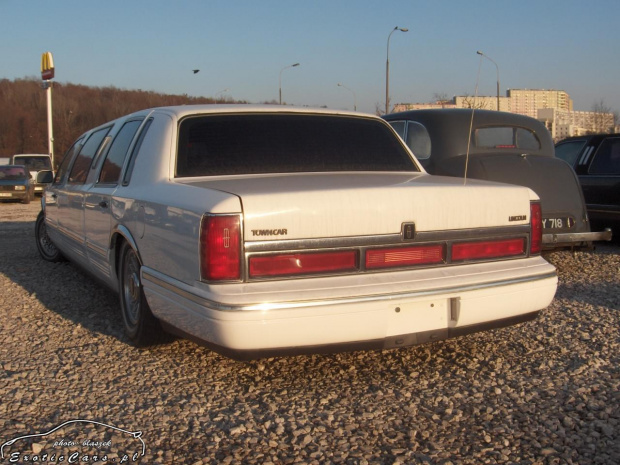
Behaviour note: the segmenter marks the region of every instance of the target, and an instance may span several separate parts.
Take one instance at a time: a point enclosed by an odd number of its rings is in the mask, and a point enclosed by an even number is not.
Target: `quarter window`
[[[128,185],[134,168],[138,152],[139,152],[148,130],[150,126],[153,121],[153,118],[149,118],[145,123],[138,135],[137,140],[132,149],[129,159],[128,165],[125,171],[123,179],[123,185]]]
[[[99,179],[99,183],[104,184],[117,184],[119,179],[121,170],[129,147],[142,121],[143,120],[135,120],[125,123],[119,132],[115,137],[111,145],[101,171]]]
[[[389,123],[403,140],[416,157],[418,159],[428,159],[431,155],[431,139],[426,127],[417,122],[411,121],[390,121]]]
[[[111,128],[107,127],[93,133],[86,141],[75,161],[69,175],[69,184],[84,184],[86,181],[91,163],[101,144],[101,143]]]
[[[416,122],[408,121],[407,126],[406,143],[407,145],[418,159],[428,159],[431,155],[431,139],[426,127],[421,124]]]

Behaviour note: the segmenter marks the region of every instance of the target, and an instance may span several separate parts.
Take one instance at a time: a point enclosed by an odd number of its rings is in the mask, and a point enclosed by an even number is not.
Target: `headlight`
[[[21,191],[26,190],[26,186],[21,185],[17,185],[16,187],[15,185],[15,190]]]

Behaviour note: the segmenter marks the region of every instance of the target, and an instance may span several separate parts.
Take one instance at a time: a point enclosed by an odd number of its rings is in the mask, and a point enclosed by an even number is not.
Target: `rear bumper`
[[[150,269],[142,268],[142,278],[145,294],[153,313],[172,331],[202,343],[225,355],[239,359],[247,359],[278,355],[403,347],[434,341],[529,320],[552,301],[557,287],[557,276],[554,268],[538,256],[531,259],[453,267],[449,270],[418,270],[394,274],[388,273],[365,277],[345,277],[326,281],[318,280],[313,287],[310,280],[294,280],[283,283],[263,283],[254,290],[246,284],[247,293],[205,294],[194,288],[175,282]],[[332,281],[337,285],[319,290],[320,285]],[[297,299],[283,300],[287,295],[298,295]]]
[[[26,191],[6,191],[0,192],[0,201],[3,200],[22,200],[27,199],[30,193],[27,189]]]
[[[609,227],[599,232],[567,233],[547,234],[543,234],[543,247],[552,247],[576,245],[587,245],[588,242],[601,241],[610,241],[612,237],[612,231]]]

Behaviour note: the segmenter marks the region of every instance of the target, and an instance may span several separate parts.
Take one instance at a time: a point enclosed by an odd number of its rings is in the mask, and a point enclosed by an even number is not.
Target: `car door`
[[[84,231],[84,204],[85,194],[95,174],[91,172],[91,167],[96,155],[103,149],[103,141],[112,126],[108,126],[90,133],[73,162],[66,181],[62,189],[57,192],[57,228],[62,235],[64,244],[63,251],[80,264],[87,264]]]
[[[604,220],[609,219],[615,221],[620,220],[620,137],[606,137],[600,143],[593,156],[586,160],[589,164],[585,172],[580,172],[579,176],[587,206],[592,217]]]
[[[95,182],[87,188],[84,194],[85,237],[86,251],[89,263],[106,279],[112,279],[112,272],[110,266],[110,238],[112,223],[111,213],[112,209],[112,197],[120,182],[121,172],[126,159],[128,151],[134,138],[144,119],[142,117],[126,121],[114,135],[107,152],[99,157],[102,161],[96,159],[93,169],[98,170],[98,165],[102,165]]]

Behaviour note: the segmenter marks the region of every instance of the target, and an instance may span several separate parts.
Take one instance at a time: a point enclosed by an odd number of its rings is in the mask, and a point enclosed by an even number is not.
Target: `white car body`
[[[73,160],[60,170],[44,196],[45,228],[54,247],[121,294],[121,300],[142,293],[153,315],[166,329],[198,341],[234,358],[252,358],[270,355],[352,349],[402,347],[530,320],[553,299],[557,284],[555,269],[536,252],[531,253],[531,205],[539,200],[534,192],[524,187],[427,175],[390,127],[378,117],[354,113],[262,106],[225,105],[158,108],[134,114],[90,131],[77,142],[84,143],[92,133],[105,134],[83,183],[70,183]],[[182,176],[178,158],[183,122],[224,115],[333,118],[352,124],[379,124],[410,158],[411,170],[256,173],[200,176]],[[232,279],[213,280],[205,278],[206,256],[214,246],[204,244],[207,218],[239,218],[239,275]],[[503,241],[523,241],[524,252],[506,257],[455,261],[453,244]],[[121,164],[118,183],[102,183],[100,172],[116,135],[126,121],[136,121],[136,132]],[[302,273],[314,253],[323,267],[332,252],[354,262],[351,269]],[[406,250],[407,260],[420,254],[405,248],[429,245],[433,253],[443,254],[437,263],[407,266],[398,252]],[[118,250],[131,248],[139,260],[139,280],[121,281],[124,255]],[[289,268],[291,275],[261,275],[261,263],[272,266],[271,258]],[[373,270],[367,258],[373,253],[387,261]],[[406,239],[404,229],[415,228],[415,234]],[[223,247],[230,243],[226,226]],[[391,258],[403,265],[389,267]],[[350,142],[343,136],[343,148]],[[186,144],[194,150],[197,142]]]

